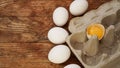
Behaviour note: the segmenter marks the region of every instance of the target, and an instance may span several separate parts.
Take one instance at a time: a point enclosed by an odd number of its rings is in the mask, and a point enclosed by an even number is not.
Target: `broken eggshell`
[[[95,34],[100,41],[103,37],[105,32],[105,29],[103,25],[101,24],[90,24],[87,28],[86,30],[88,39],[89,39],[93,36],[94,36]]]
[[[99,41],[97,37],[98,36],[92,36],[84,45],[83,49],[83,53],[88,56],[92,56],[96,55],[98,51]]]

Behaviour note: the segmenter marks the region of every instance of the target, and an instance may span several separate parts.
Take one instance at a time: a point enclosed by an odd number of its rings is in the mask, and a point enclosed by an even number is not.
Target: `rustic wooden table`
[[[52,19],[52,14],[55,8],[61,6],[66,7],[68,10],[70,3],[74,0],[0,0],[0,68],[62,68],[66,65],[71,63],[75,63],[81,65],[74,55],[72,53],[72,55],[68,61],[63,64],[54,64],[48,61],[47,56],[50,49],[55,45],[49,42],[47,38],[47,33],[50,28],[54,26]],[[92,10],[90,9],[95,9],[104,3],[109,1],[111,0],[88,0],[89,4],[89,8],[87,11]],[[69,22],[68,23],[68,24],[62,27],[67,29]],[[68,19],[70,19],[74,16],[70,16],[70,18]]]

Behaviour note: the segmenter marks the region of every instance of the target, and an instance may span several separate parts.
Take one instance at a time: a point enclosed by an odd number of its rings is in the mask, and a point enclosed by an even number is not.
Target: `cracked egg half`
[[[87,32],[87,36],[89,40],[92,36],[96,35],[100,41],[102,39],[105,33],[105,29],[103,25],[101,24],[92,24],[88,26],[86,32]]]

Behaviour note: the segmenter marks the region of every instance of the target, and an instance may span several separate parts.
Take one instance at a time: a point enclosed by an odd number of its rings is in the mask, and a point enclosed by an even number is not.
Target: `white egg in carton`
[[[69,26],[69,30],[72,34],[68,37],[66,41],[69,46],[70,47],[72,51],[75,55],[85,68],[120,68],[120,0],[115,0],[111,1],[102,5],[97,9],[95,10],[91,10],[91,11],[86,13],[84,16],[80,17],[73,18],[70,22]],[[88,40],[86,34],[86,29],[88,25],[92,24],[93,23],[99,23],[103,24],[106,30],[105,34],[103,38],[99,43],[98,45],[97,44],[93,44],[97,42],[95,38],[92,38]],[[88,45],[95,45],[98,46],[98,50],[97,54],[93,56],[87,56],[83,53],[84,49],[84,45],[85,46]],[[87,40],[88,41],[91,40],[90,42],[86,44]]]

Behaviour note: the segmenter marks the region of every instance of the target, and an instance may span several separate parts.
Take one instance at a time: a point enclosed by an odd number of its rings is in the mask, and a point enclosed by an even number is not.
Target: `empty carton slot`
[[[104,26],[106,28],[111,25],[115,24],[116,20],[116,14],[111,14],[113,15],[106,16],[106,17],[102,19],[102,23]]]
[[[81,50],[83,47],[83,45],[87,38],[86,39],[86,34],[83,32],[78,32],[80,33],[73,34],[70,39],[70,43],[73,48],[77,50]]]
[[[91,56],[93,57],[90,56],[82,55],[82,59],[85,64],[92,66],[97,65],[100,61],[102,57],[101,58],[100,54],[95,55],[97,56]]]
[[[119,22],[120,20],[120,8],[117,12],[117,18]]]

